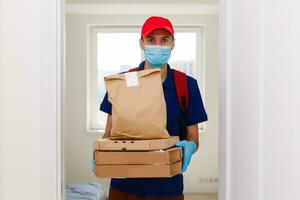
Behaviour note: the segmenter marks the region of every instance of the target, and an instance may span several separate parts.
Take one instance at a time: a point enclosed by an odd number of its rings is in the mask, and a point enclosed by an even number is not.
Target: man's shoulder
[[[192,85],[197,84],[197,80],[193,77],[180,70],[174,69],[171,70],[174,71],[175,70],[185,74],[187,78],[187,81],[188,85]]]

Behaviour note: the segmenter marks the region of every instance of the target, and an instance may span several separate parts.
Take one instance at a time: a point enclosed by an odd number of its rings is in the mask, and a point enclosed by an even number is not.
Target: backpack
[[[189,98],[187,82],[187,75],[184,73],[180,71],[173,69],[174,82],[176,90],[176,93],[180,109],[179,126],[180,124],[179,133],[180,140],[184,140],[186,137],[187,133],[186,118],[186,114],[188,109],[189,103]],[[129,72],[139,71],[139,68],[132,68],[127,71]]]

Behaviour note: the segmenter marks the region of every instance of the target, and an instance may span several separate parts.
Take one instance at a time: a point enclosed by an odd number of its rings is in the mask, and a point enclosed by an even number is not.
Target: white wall
[[[300,199],[299,185],[300,172],[299,174],[300,161],[298,153],[300,149],[299,121],[300,105],[300,82],[299,39],[300,31],[299,22],[300,14],[298,1],[289,0],[285,1],[269,0],[247,0],[243,1],[235,0],[226,0],[221,3],[223,11],[220,17],[227,19],[227,23],[221,27],[222,53],[221,57],[222,61],[221,69],[227,75],[222,77],[221,84],[222,92],[221,99],[227,99],[222,104],[221,117],[225,117],[225,106],[227,106],[227,124],[220,123],[220,135],[227,134],[227,138],[222,136],[222,139],[228,139],[227,147],[223,146],[221,151],[227,149],[227,155],[221,154],[227,157],[227,194],[221,189],[221,197],[226,196],[231,200],[263,200]],[[222,184],[225,176],[221,174]],[[223,92],[226,87],[227,96]],[[226,72],[222,69],[226,66]]]
[[[23,199],[40,200],[55,199],[60,187],[57,181],[57,175],[59,175],[59,169],[57,165],[57,144],[57,135],[59,131],[59,116],[60,112],[57,106],[58,99],[57,94],[61,88],[56,78],[59,78],[58,73],[59,52],[56,51],[59,44],[58,38],[59,26],[56,16],[60,11],[60,6],[59,1],[46,1],[30,0],[26,1],[8,0],[0,0],[0,58],[0,132],[1,136],[0,141],[0,200],[12,200]]]
[[[265,10],[263,14],[263,35],[264,55],[263,59],[264,63],[263,75],[263,108],[264,106],[263,118],[264,122],[263,126],[262,145],[263,172],[262,176],[264,193],[263,199],[300,199],[299,185],[300,173],[300,161],[298,153],[300,150],[299,119],[300,107],[300,81],[299,77],[300,73],[300,63],[299,59],[300,45],[300,28],[299,24],[300,12],[300,5],[299,1],[292,0],[282,1],[274,1],[266,0],[264,4]]]
[[[129,21],[133,24],[142,24],[144,20],[148,17],[143,15],[138,17],[134,16],[124,15],[106,16],[108,15],[80,15],[68,14],[66,19],[67,31],[66,40],[67,38],[67,59],[66,82],[66,126],[65,139],[66,182],[75,182],[97,180],[90,171],[90,161],[92,158],[92,141],[102,136],[85,132],[86,124],[86,87],[87,59],[86,54],[87,24],[120,24]],[[171,15],[168,15],[174,24],[184,24],[187,20],[191,24],[201,24],[205,25],[206,48],[207,48],[206,57],[207,66],[206,71],[206,80],[205,84],[206,90],[206,109],[208,113],[209,121],[207,124],[207,132],[200,136],[200,147],[198,152],[193,156],[193,160],[188,171],[185,175],[185,192],[198,192],[202,191],[213,192],[217,192],[217,183],[200,183],[198,179],[209,177],[218,178],[218,74],[217,70],[218,34],[218,19],[217,15],[207,15],[189,16],[183,15],[175,17]],[[102,180],[106,185],[110,182]]]

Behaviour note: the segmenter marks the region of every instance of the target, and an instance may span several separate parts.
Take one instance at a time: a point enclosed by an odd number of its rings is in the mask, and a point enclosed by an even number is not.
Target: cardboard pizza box
[[[180,173],[181,173],[181,168],[182,162],[178,161],[170,164],[163,164],[149,165],[151,164],[143,165],[96,165],[95,168],[95,175],[100,178],[141,178],[168,177],[172,177]]]
[[[107,150],[111,151],[115,150],[132,151],[138,151],[136,150],[145,151],[154,150],[167,149],[174,146],[179,141],[179,137],[177,136],[172,136],[170,137],[165,139],[161,139],[141,140],[114,140],[107,138],[100,139],[96,140],[93,142],[93,146],[94,150],[98,150],[103,151]]]
[[[165,150],[143,151],[96,151],[94,152],[95,162],[96,165],[100,165],[131,164],[168,164],[173,163],[182,159],[182,151],[181,147],[174,147]]]

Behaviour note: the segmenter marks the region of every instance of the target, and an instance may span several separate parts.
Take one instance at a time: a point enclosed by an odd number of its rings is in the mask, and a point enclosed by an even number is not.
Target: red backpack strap
[[[139,71],[139,68],[137,66],[136,68],[132,68],[128,70],[128,72],[132,72]]]
[[[173,69],[174,79],[174,80],[176,91],[177,96],[180,107],[182,111],[186,110],[188,108],[189,104],[189,98],[188,91],[187,78],[186,74],[177,70]]]
[[[179,128],[179,130],[178,134],[180,138],[180,140],[185,140],[187,135],[186,115],[189,104],[189,98],[187,81],[187,77],[185,73],[173,69],[174,82],[175,84],[177,98],[180,106]]]

